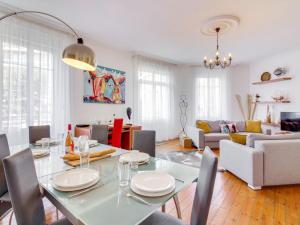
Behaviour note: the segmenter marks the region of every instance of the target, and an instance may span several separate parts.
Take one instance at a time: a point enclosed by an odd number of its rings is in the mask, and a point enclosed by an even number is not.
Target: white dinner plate
[[[99,177],[98,179],[88,184],[82,186],[76,187],[65,188],[57,186],[53,183],[53,187],[57,190],[64,192],[69,192],[76,191],[88,188],[92,186],[97,184],[99,180]]]
[[[141,152],[134,151],[132,152],[131,152],[124,154],[120,156],[120,161],[125,162],[139,162],[137,163],[149,161],[150,157],[149,154]]]
[[[140,162],[137,164],[142,165],[148,163],[150,161],[150,157],[148,160]]]
[[[50,139],[49,141],[49,145],[55,145],[59,143],[59,140],[54,139]],[[35,142],[34,145],[37,146],[42,146],[43,140],[39,140]]]
[[[169,194],[175,190],[175,185],[169,189],[161,192],[145,192],[140,190],[136,187],[135,186],[132,182],[130,186],[130,187],[133,192],[139,195],[149,197],[159,197],[164,196]]]
[[[75,169],[67,171],[66,171],[57,175],[53,178],[53,183],[56,187],[65,188],[75,188],[84,186],[89,184],[97,180],[99,180],[99,175],[98,171],[86,168],[77,168],[79,169]]]
[[[166,191],[175,186],[175,178],[168,174],[168,173],[156,171],[144,171],[146,172],[142,172],[138,173],[132,177],[131,183],[133,183],[136,188],[144,192],[152,192],[150,193],[157,192],[162,192]]]
[[[40,149],[42,150],[36,150],[32,151],[33,157],[36,158],[40,158],[46,156],[50,154],[50,151],[48,150],[44,150]]]

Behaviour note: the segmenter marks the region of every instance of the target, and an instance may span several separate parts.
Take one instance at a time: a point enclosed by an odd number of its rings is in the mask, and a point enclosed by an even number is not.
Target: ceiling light
[[[213,69],[216,67],[218,67],[225,68],[230,66],[232,61],[232,56],[230,52],[228,55],[228,57],[223,57],[223,60],[221,56],[220,57],[219,46],[219,37],[220,27],[216,27],[215,30],[217,36],[217,40],[216,53],[214,59],[210,59],[208,60],[207,56],[205,56],[203,62],[204,60],[204,66],[207,68]]]

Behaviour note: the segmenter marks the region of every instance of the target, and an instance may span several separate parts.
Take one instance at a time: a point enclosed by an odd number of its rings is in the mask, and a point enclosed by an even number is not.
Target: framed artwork
[[[117,104],[125,104],[125,96],[126,72],[101,66],[97,66],[96,71],[84,71],[84,94],[83,99],[84,103],[96,103]]]

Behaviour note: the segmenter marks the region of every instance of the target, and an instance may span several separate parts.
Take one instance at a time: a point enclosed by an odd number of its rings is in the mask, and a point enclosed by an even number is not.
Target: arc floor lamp
[[[21,11],[17,12],[13,12],[1,17],[0,16],[0,21],[1,21],[6,18],[20,14],[40,14],[48,16],[53,18],[64,24],[66,26],[72,31],[77,38],[77,43],[72,44],[66,47],[64,50],[62,54],[62,60],[67,64],[78,69],[80,69],[90,71],[94,71],[96,68],[96,59],[94,51],[89,47],[85,45],[84,44],[83,39],[78,35],[74,29],[65,22],[60,19],[57,17],[50,14],[38,11]]]

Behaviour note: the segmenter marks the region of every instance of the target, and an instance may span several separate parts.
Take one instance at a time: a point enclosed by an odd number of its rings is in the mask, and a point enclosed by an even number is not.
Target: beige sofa
[[[191,138],[193,142],[193,145],[199,149],[203,149],[206,147],[204,146],[209,146],[211,148],[219,148],[219,144],[220,140],[228,140],[230,135],[222,133],[221,132],[220,124],[231,123],[235,123],[239,132],[245,132],[245,122],[243,121],[234,122],[232,121],[217,120],[215,121],[207,121],[211,129],[211,133],[205,133],[200,129],[196,127],[197,121],[196,122],[194,126],[188,126],[186,130],[187,136]]]
[[[220,145],[220,166],[234,174],[247,183],[249,187],[255,190],[259,189],[263,186],[281,185],[290,184],[300,184],[300,133],[294,133],[296,134],[282,135],[265,135],[249,134],[247,138],[247,145],[241,145],[228,140],[221,140]]]

